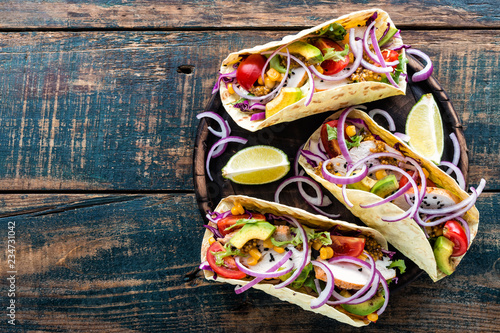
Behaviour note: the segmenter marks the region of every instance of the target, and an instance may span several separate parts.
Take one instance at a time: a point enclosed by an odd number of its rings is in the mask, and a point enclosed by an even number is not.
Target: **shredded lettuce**
[[[323,231],[317,232],[316,233],[314,229],[303,226],[307,236],[309,242],[316,240],[320,240],[324,245],[328,245],[332,243],[329,232]],[[293,239],[288,241],[278,241],[271,237],[271,241],[274,245],[279,247],[290,244],[295,247],[302,244],[302,239],[297,229],[292,227],[290,229],[295,235]]]
[[[343,40],[347,33],[346,29],[340,24],[335,22],[323,28],[318,32],[319,36],[324,35],[334,40]]]
[[[404,65],[408,63],[409,62],[407,58],[403,57],[403,54],[400,54],[398,58],[399,62],[399,63],[395,68],[394,72],[390,74],[393,78],[396,84],[399,84],[400,75],[401,73],[405,73],[404,69]],[[390,84],[389,79],[388,81],[387,77],[385,77],[380,81],[389,84]]]
[[[262,220],[252,219],[238,219],[235,224],[226,228],[225,227],[225,231],[230,230],[238,226],[246,224],[250,224],[260,222],[262,222]]]
[[[216,260],[215,262],[217,266],[223,266],[228,267],[225,262],[224,259],[226,257],[235,255],[240,256],[246,256],[246,254],[245,254],[238,249],[233,249],[228,242],[224,246],[225,251],[215,252],[211,251],[211,252],[214,256]]]
[[[345,140],[347,148],[350,149],[354,147],[358,147],[363,139],[363,135],[356,135],[351,137],[350,136],[351,141],[347,140]],[[327,124],[327,131],[328,139],[329,141],[333,140],[337,140],[337,128],[331,126]]]
[[[402,274],[406,271],[406,267],[405,263],[403,259],[399,259],[394,261],[387,267],[392,268],[398,268],[401,274]]]
[[[313,280],[314,276],[310,276],[311,271],[314,274],[313,266],[310,262],[309,264],[305,266],[301,273],[290,285],[290,287],[294,289],[298,289],[305,285],[312,288],[316,290]],[[296,270],[292,270],[292,271],[284,275],[280,276],[280,280],[284,281],[288,279],[293,273]],[[311,287],[311,283],[312,281],[312,285]]]
[[[349,45],[347,44],[346,43],[345,48],[343,51],[338,51],[334,48],[327,48],[322,51],[326,51],[324,55],[324,60],[332,60],[336,62],[345,60],[345,57],[348,55],[349,51]]]

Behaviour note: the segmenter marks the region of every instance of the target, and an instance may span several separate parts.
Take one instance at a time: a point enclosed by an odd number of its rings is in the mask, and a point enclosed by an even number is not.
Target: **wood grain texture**
[[[281,38],[290,32],[239,31],[235,32],[49,32],[3,33],[0,45],[0,86],[1,90],[0,117],[0,166],[0,187],[6,190],[192,190],[192,150],[197,123],[195,116],[208,103],[220,61],[231,51]],[[470,183],[476,185],[483,176],[488,181],[487,189],[498,190],[500,185],[499,155],[500,117],[498,113],[500,82],[496,79],[499,63],[500,45],[497,31],[448,31],[444,34],[438,31],[410,31],[403,31],[404,41],[430,54],[435,66],[434,75],[447,92],[462,121],[470,152]]]
[[[4,320],[0,321],[0,331],[83,332],[158,332],[162,331],[221,332],[290,332],[332,331],[354,332],[359,330],[306,311],[255,290],[235,296],[233,286],[204,280],[198,271],[200,244],[203,232],[202,220],[195,208],[195,194],[135,195],[55,195],[48,201],[47,195],[1,195],[2,213],[23,207],[14,214],[1,218],[0,257],[3,264],[6,260],[6,230],[8,221],[16,221],[17,305],[18,324],[15,331],[9,329]],[[391,297],[389,307],[377,323],[361,330],[368,332],[392,331],[415,332],[453,332],[469,330],[476,332],[498,332],[497,317],[500,310],[499,288],[500,274],[500,232],[495,213],[500,202],[500,194],[488,194],[481,197],[478,204],[482,217],[478,235],[468,253],[453,275],[435,284],[425,275]],[[0,274],[0,285],[3,291],[7,288],[6,276],[3,270]],[[8,301],[5,293],[0,293],[0,305]]]
[[[21,1],[12,0],[3,2],[0,6],[0,14],[2,18],[0,29],[72,29],[101,28],[114,29],[118,28],[165,29],[262,27],[266,28],[285,27],[301,27],[312,26],[324,21],[355,11],[371,8],[380,8],[389,12],[395,24],[407,27],[452,27],[479,28],[500,26],[500,14],[496,0],[425,0],[413,3],[400,0],[394,1],[364,1],[346,0],[341,2],[323,1],[254,1],[250,2],[219,0],[161,1],[157,0],[151,1],[143,0],[131,1],[109,0],[84,1],[76,0],[71,2],[58,0],[48,1]],[[277,14],[270,19],[270,14]]]

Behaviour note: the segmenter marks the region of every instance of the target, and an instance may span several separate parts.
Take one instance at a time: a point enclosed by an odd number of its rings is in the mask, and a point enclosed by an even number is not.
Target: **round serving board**
[[[269,145],[281,149],[287,154],[292,165],[295,160],[298,149],[323,122],[326,118],[337,110],[304,118],[291,122],[278,124],[255,132],[250,132],[239,127],[226,112],[217,93],[213,95],[205,110],[216,112],[228,121],[231,128],[231,135],[243,137],[249,140],[245,145],[230,143],[222,155],[210,161],[210,171],[214,181],[208,178],[205,166],[206,158],[209,149],[219,138],[210,133],[208,125],[218,130],[217,122],[206,118],[201,120],[197,130],[193,159],[193,172],[195,192],[202,217],[207,224],[206,214],[207,210],[213,210],[222,198],[234,194],[250,196],[274,202],[274,194],[278,186],[284,179],[293,176],[293,169],[282,179],[272,183],[263,185],[239,185],[223,178],[220,170],[236,152],[243,148],[258,145]],[[412,73],[422,69],[423,65],[408,54],[409,59],[408,68],[408,84],[406,95],[390,97],[382,100],[364,104],[368,111],[377,108],[388,111],[392,116],[396,125],[396,131],[404,133],[407,116],[412,107],[420,98],[423,94],[432,93],[440,109],[443,122],[445,138],[443,161],[451,161],[453,157],[453,145],[449,137],[450,133],[455,133],[460,144],[461,154],[459,165],[467,181],[468,167],[468,151],[459,118],[447,95],[436,79],[431,76],[428,80],[420,82],[411,82]],[[280,196],[280,203],[299,208],[315,213],[301,197],[296,184],[290,184],[282,192]],[[328,191],[324,190],[325,194],[329,195],[333,202],[331,206],[322,209],[330,213],[340,214],[339,219],[360,225],[364,224],[331,195]],[[407,272],[401,275],[397,284],[390,284],[391,290],[399,289],[419,276],[423,271],[410,260],[406,259]],[[387,121],[382,116],[375,116],[374,120],[387,129]],[[404,258],[401,254],[397,253],[395,259]],[[304,185],[306,191],[308,186]]]

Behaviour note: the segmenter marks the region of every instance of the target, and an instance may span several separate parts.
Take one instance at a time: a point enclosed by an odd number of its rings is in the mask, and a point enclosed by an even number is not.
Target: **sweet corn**
[[[375,175],[378,180],[379,180],[387,176],[387,174],[385,170],[380,170],[376,171]]]
[[[324,73],[324,69],[319,65],[316,65],[315,67],[318,72],[322,74]]]
[[[210,237],[209,240],[209,244],[212,245],[215,241],[216,240],[212,237]]]
[[[273,81],[269,76],[266,76],[264,82],[265,87],[269,89],[271,89],[275,86],[276,82],[277,81]]]
[[[336,173],[333,175],[340,177],[343,175],[338,172],[334,172]],[[342,184],[337,184],[338,187],[342,187]]]
[[[264,80],[263,82],[262,77],[263,76],[259,75],[258,80],[259,81],[257,81],[259,85],[264,85]]]
[[[252,258],[256,259],[257,261],[260,260],[261,256],[262,256],[260,252],[257,248],[253,247],[254,248],[251,248],[248,252]]]
[[[360,254],[357,258],[358,258],[362,260],[366,260],[368,258],[367,255],[366,255],[364,253]]]
[[[315,240],[312,244],[313,249],[317,250],[318,251],[320,250],[323,245],[321,241],[317,240]]]
[[[267,71],[267,73],[268,77],[273,81],[279,81],[281,77],[281,75],[278,71],[273,68],[272,68]]]
[[[320,249],[320,257],[322,260],[326,260],[332,258],[334,253],[332,248],[331,247],[325,246]]]
[[[269,239],[264,240],[263,244],[265,248],[273,248],[274,246],[274,245],[271,240],[271,238],[267,238]]]
[[[235,92],[233,88],[233,84],[231,83],[229,83],[227,89],[228,87],[228,92],[231,94],[235,94]]]
[[[346,134],[350,137],[352,137],[356,135],[356,127],[353,125],[349,125],[351,126],[347,126],[346,130]]]
[[[354,57],[353,53],[349,53],[348,55],[350,60],[350,63],[353,63],[354,61]]]
[[[258,260],[252,257],[250,257],[249,259],[248,257],[247,264],[253,266],[257,264],[258,262]]]
[[[374,313],[369,314],[367,315],[367,319],[372,322],[376,322],[378,319],[378,314],[374,312]]]
[[[279,253],[281,254],[285,252],[285,249],[281,247],[274,246],[273,248],[275,252]]]
[[[245,213],[245,211],[241,204],[239,203],[235,203],[235,204],[231,209],[231,213],[234,215],[240,215]]]

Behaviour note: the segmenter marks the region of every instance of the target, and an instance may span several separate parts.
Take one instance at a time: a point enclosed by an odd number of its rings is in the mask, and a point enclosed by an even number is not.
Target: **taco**
[[[367,225],[381,232],[389,243],[429,274],[432,280],[436,281],[452,273],[463,257],[477,233],[479,220],[479,214],[474,203],[484,188],[485,181],[481,180],[477,189],[471,188],[471,196],[451,177],[432,162],[415,153],[411,148],[397,137],[377,124],[364,112],[351,107],[330,116],[312,135],[304,146],[299,159],[300,164],[310,176],[325,187],[355,215]]]
[[[220,70],[219,78],[213,91],[214,94],[220,87],[220,96],[225,109],[239,126],[250,131],[255,131],[278,123],[291,121],[318,113],[381,99],[391,96],[406,94],[406,60],[402,38],[387,13],[379,9],[371,9],[345,15],[274,42],[229,54],[223,61]]]
[[[404,267],[404,260],[390,261],[394,252],[387,251],[387,243],[383,236],[375,230],[309,213],[303,210],[246,196],[229,196],[220,202],[213,213],[209,212],[207,216],[210,221],[204,236],[201,249],[201,265],[206,279],[229,283],[237,286],[234,291],[238,294],[252,287],[309,310],[354,326],[363,326],[377,320],[379,315],[383,313],[388,303],[389,293],[386,281],[397,280],[396,271],[391,266]]]

